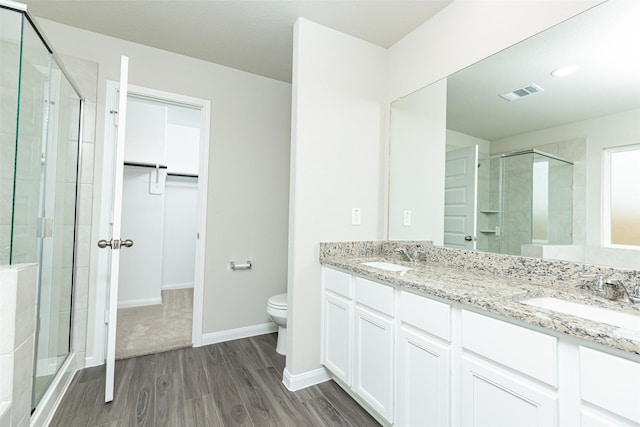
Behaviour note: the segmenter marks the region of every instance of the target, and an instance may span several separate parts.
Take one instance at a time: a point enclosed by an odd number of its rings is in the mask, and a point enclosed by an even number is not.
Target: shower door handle
[[[120,248],[123,247],[129,247],[133,246],[133,240],[129,239],[124,240],[114,239],[108,241],[103,239],[103,240],[98,241],[97,244],[99,248],[104,248],[109,247],[115,250]]]

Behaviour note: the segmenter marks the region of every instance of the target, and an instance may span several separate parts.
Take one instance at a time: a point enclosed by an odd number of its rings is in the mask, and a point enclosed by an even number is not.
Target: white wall
[[[444,227],[444,218],[441,212],[431,207],[444,205],[446,125],[446,80],[442,80],[393,103],[391,110],[390,158],[389,162],[392,173],[389,180],[389,221],[388,240],[431,240],[436,245],[443,245]],[[404,210],[411,211],[411,226],[404,226]]]
[[[118,80],[120,55],[127,55],[130,59],[129,84],[212,100],[209,168],[207,235],[203,330],[204,334],[268,322],[265,308],[268,297],[286,290],[287,240],[287,202],[288,196],[291,86],[287,83],[270,79],[211,63],[44,20],[38,20],[47,36],[57,51],[97,62],[99,67],[94,189],[101,189],[106,80]],[[92,223],[88,342],[95,342],[92,332],[94,319],[98,319],[94,302],[97,289],[96,269],[97,253],[95,242],[104,236],[96,236],[101,200],[99,193],[94,199]],[[253,260],[255,267],[251,272],[231,273],[226,266],[233,259],[245,261],[247,257]],[[92,357],[90,344],[87,356]]]
[[[294,47],[290,205],[288,302],[289,308],[287,370],[294,376],[320,367],[320,298],[321,270],[319,262],[319,242],[377,240],[384,238],[386,218],[386,135],[389,107],[385,101],[387,50],[300,18],[294,27]],[[354,206],[362,210],[362,226],[351,226],[351,210]]]
[[[122,308],[157,304],[161,304],[161,270],[163,251],[164,214],[165,200],[164,194],[153,194],[149,191],[150,181],[155,179],[156,171],[150,168],[142,167],[125,166],[123,178],[122,213],[122,238],[133,240],[134,246],[122,250],[120,265],[118,301],[118,307]],[[161,175],[166,171],[159,171]]]
[[[197,178],[168,176],[165,185],[164,227],[163,238],[162,289],[194,288],[194,270],[196,242],[196,233],[197,193],[198,185]]]
[[[490,141],[479,138],[459,132],[448,129],[446,131],[446,150],[449,151],[461,148],[469,147],[474,145],[478,145],[479,156],[481,159],[487,157],[491,154],[490,145]]]

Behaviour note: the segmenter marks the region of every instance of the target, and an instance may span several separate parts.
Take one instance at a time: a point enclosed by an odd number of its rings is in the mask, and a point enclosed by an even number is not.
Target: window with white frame
[[[640,247],[640,145],[611,148],[605,151],[605,210],[604,214],[605,244],[612,246],[633,246]]]

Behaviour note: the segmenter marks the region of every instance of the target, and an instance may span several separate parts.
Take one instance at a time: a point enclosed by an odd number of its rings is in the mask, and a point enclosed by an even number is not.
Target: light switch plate
[[[412,213],[410,210],[407,210],[403,211],[403,226],[407,227],[411,226],[411,217]]]
[[[352,225],[357,226],[361,225],[361,209],[359,208],[352,208]]]

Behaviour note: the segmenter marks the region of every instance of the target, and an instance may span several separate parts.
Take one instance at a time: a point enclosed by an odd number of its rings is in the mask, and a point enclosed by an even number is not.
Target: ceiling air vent
[[[535,84],[532,84],[506,93],[500,94],[500,97],[508,101],[514,101],[543,91],[545,90]]]

